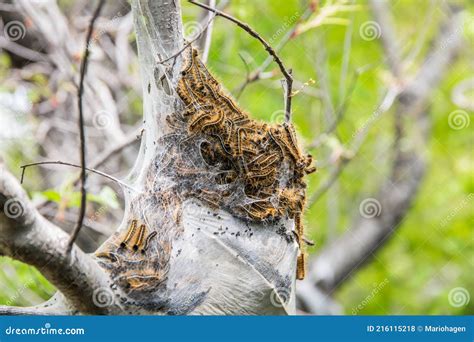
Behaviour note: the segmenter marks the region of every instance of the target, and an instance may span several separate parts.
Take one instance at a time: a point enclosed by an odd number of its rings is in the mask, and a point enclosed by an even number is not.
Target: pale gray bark
[[[188,199],[183,203],[182,220],[172,231],[163,231],[153,223],[150,228],[157,229],[162,240],[170,241],[173,247],[164,287],[145,297],[131,299],[121,291],[114,278],[96,263],[96,258],[74,247],[70,256],[64,253],[67,237],[65,233],[39,215],[14,177],[5,170],[0,174],[0,201],[3,211],[0,216],[0,253],[36,266],[60,291],[50,302],[33,308],[0,308],[0,314],[76,314],[83,313],[120,314],[290,314],[295,312],[295,284],[297,244],[293,236],[293,221],[282,221],[272,225],[253,224],[237,219],[223,211],[215,211],[196,200]],[[174,90],[180,76],[181,58],[179,54],[169,63],[163,64],[159,62],[176,54],[183,46],[179,1],[168,0],[133,0],[132,6],[139,53],[144,110],[144,132],[140,152],[135,165],[128,177],[131,188],[139,190],[127,192],[125,216],[117,231],[123,231],[139,211],[146,218],[160,216],[156,208],[148,206],[141,208],[138,203],[146,204],[159,181],[150,182],[150,170],[154,170],[157,155],[163,151],[158,139],[168,132],[165,116],[183,109],[181,102]],[[62,20],[50,24],[37,14],[34,18],[45,33],[64,24]],[[21,205],[21,214],[14,218],[7,211],[15,198]],[[36,13],[31,4],[22,0],[21,4],[28,13]],[[59,48],[58,62],[66,63],[64,51]],[[51,14],[56,8],[41,8],[45,15]]]
[[[98,288],[105,288],[109,286],[109,280],[91,257],[85,254],[75,246],[69,255],[64,254],[68,236],[61,229],[42,217],[33,206],[17,180],[2,165],[0,167],[0,254],[11,257],[37,267],[48,280],[57,287],[60,292],[66,297],[68,302],[66,306],[78,311],[89,313],[99,313],[104,310],[95,306],[93,292]]]

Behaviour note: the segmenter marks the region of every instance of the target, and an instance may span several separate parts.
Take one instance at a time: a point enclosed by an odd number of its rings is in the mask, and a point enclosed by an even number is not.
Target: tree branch
[[[0,305],[0,316],[5,315],[69,315],[73,314],[77,311],[61,293],[57,292],[56,294],[47,301],[38,305],[27,307],[20,307],[4,306]]]
[[[287,70],[283,63],[281,59],[268,42],[264,39],[253,29],[247,24],[233,17],[214,8],[210,7],[206,5],[193,0],[188,0],[189,2],[207,10],[214,12],[217,15],[227,19],[235,23],[250,35],[260,41],[265,48],[265,49],[273,58],[279,67],[286,80],[285,89],[286,96],[285,97],[285,122],[291,122],[291,104],[292,92],[293,78],[291,74],[292,73],[291,69]]]
[[[237,88],[236,93],[242,94],[246,87],[250,84],[261,79],[262,74],[265,70],[272,62],[272,56],[268,56],[268,58],[260,65],[250,73],[247,76],[246,80],[241,84]],[[275,51],[279,52],[290,40],[296,36],[297,29],[297,25],[294,25],[285,35],[280,41],[275,48]],[[315,11],[316,7],[311,5],[303,14],[299,19],[299,22],[303,22],[311,16]]]
[[[68,314],[67,312],[59,310],[49,310],[41,308],[35,307],[18,307],[4,306],[0,305],[0,316],[5,315],[18,315],[27,316],[36,315],[34,316],[41,315],[64,315]]]
[[[212,23],[214,18],[217,15],[215,14],[212,16],[211,14],[210,18],[206,24],[196,37],[184,45],[180,50],[169,57],[165,59],[158,62],[158,64],[162,64],[176,57],[182,53],[195,42],[199,39],[200,39],[202,35],[206,32]]]
[[[77,247],[73,247],[70,254],[64,253],[68,238],[67,234],[40,215],[29,200],[25,192],[17,181],[4,167],[0,165],[0,227],[0,254],[11,257],[34,266],[65,296],[74,310],[86,313],[102,313],[110,309],[96,307],[94,303],[94,291],[98,288],[108,288],[109,280],[102,270],[91,257],[85,254]]]
[[[200,47],[202,51],[202,55],[201,58],[203,62],[203,63],[207,63],[207,61],[210,49],[212,38],[213,27],[213,23],[211,21],[210,23],[204,30],[204,35],[200,40]],[[215,8],[216,6],[216,0],[208,0],[208,4],[211,8]],[[211,13],[209,12],[207,16],[209,22],[213,18]]]
[[[83,168],[79,165],[76,165],[71,163],[60,161],[41,161],[43,162],[38,162],[27,164],[21,166],[22,170],[21,181],[19,182],[23,183],[24,175],[26,168],[33,166],[42,165],[63,165],[72,167],[77,168]],[[85,170],[99,175],[108,179],[128,189],[138,192],[139,191],[116,178],[101,171],[86,167]]]

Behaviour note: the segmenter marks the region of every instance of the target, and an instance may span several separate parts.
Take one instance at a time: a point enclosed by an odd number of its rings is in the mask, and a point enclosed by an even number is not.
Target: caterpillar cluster
[[[197,51],[190,47],[185,57],[185,64],[176,90],[184,105],[182,110],[166,116],[169,133],[163,136],[156,142],[159,147],[146,175],[145,191],[131,200],[130,219],[125,230],[115,233],[96,253],[101,265],[110,271],[113,279],[135,300],[146,300],[149,293],[161,291],[166,288],[170,259],[173,252],[173,237],[181,219],[182,203],[188,198],[196,198],[217,209],[223,209],[244,220],[262,223],[270,223],[283,218],[295,219],[295,231],[300,247],[300,253],[297,263],[297,278],[303,280],[305,267],[305,255],[303,251],[303,237],[304,231],[301,217],[305,206],[306,190],[305,175],[315,171],[310,155],[304,155],[298,145],[294,127],[291,123],[269,124],[252,120],[223,89],[199,58]]]
[[[196,49],[189,49],[177,88],[177,92],[185,105],[183,113],[175,113],[167,117],[167,123],[174,132],[185,132],[187,138],[177,142],[179,147],[184,149],[189,141],[193,147],[198,146],[198,150],[178,153],[183,157],[198,153],[204,161],[207,171],[189,165],[177,172],[177,178],[193,173],[212,175],[201,184],[188,187],[191,191],[186,196],[193,196],[217,208],[224,208],[237,217],[258,222],[270,222],[279,218],[288,217],[295,220],[298,242],[302,248],[303,231],[301,216],[304,208],[306,195],[306,184],[303,177],[307,174],[314,172],[311,155],[304,155],[298,145],[294,127],[291,123],[269,124],[250,119],[248,114],[241,110],[230,96],[226,94],[219,84],[199,58]],[[298,278],[304,278],[304,253],[300,253],[298,261]],[[167,136],[173,140],[173,133]]]

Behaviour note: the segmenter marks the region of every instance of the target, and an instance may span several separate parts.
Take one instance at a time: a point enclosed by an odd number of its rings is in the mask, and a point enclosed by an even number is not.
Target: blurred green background
[[[427,172],[413,206],[394,235],[369,263],[347,280],[335,294],[335,298],[345,314],[474,314],[474,299],[459,307],[451,305],[448,299],[449,291],[461,286],[474,296],[473,200],[474,184],[473,143],[472,124],[458,130],[449,125],[448,114],[460,109],[453,101],[453,89],[461,82],[474,76],[474,4],[469,1],[416,1],[402,0],[390,2],[401,55],[411,61],[406,67],[406,74],[411,78],[423,60],[432,40],[446,16],[446,3],[464,6],[465,23],[462,29],[467,45],[433,94],[431,107],[432,129],[425,155],[428,162]],[[326,74],[331,106],[338,109],[348,97],[347,110],[336,131],[326,143],[311,151],[319,166],[318,172],[309,176],[309,196],[325,180],[335,164],[331,157],[340,149],[349,149],[354,132],[367,122],[378,106],[391,80],[379,39],[366,40],[361,33],[361,26],[373,18],[366,2],[320,1],[316,13],[327,10],[329,14],[316,27],[310,28],[290,39],[281,51],[281,57],[293,70],[299,92],[293,99],[294,122],[305,146],[309,144],[329,126],[325,111],[328,107],[321,98],[321,73]],[[348,228],[361,200],[370,196],[387,174],[390,164],[388,151],[393,140],[393,117],[390,110],[374,122],[360,150],[343,172],[336,184],[307,211],[305,217],[307,234],[316,244],[308,250],[312,255]],[[261,45],[236,26],[221,18],[216,17],[208,65],[213,72],[234,95],[246,77],[245,61],[252,71],[268,57]],[[308,1],[266,1],[232,1],[224,10],[247,23],[276,46],[308,8]],[[0,304],[17,305],[30,305],[52,296],[54,289],[35,269],[6,258],[0,258]],[[269,121],[280,119],[283,102],[279,71],[274,63],[266,69],[274,76],[250,84],[239,97],[239,103],[256,118]],[[27,153],[12,147],[4,157],[10,169],[17,173],[19,165],[36,159],[33,146]],[[183,18],[185,25],[196,20],[201,13],[195,6],[183,4]],[[8,72],[9,57],[3,52],[0,56],[0,77]],[[138,96],[132,103],[130,112],[140,113],[140,100]],[[42,191],[32,180],[27,185],[30,193]],[[474,88],[467,95],[473,104]],[[354,86],[354,75],[357,71],[361,73]],[[71,2],[62,1],[66,11]],[[35,172],[31,169],[29,178],[34,180]],[[303,90],[301,83],[308,83]]]

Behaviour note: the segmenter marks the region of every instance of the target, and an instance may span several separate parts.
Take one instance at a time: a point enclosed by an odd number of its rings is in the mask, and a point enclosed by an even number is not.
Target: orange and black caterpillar
[[[167,268],[161,266],[166,263],[159,259],[167,256],[163,255],[146,255],[151,242],[157,235],[156,231],[149,232],[145,224],[139,224],[138,220],[132,219],[128,227],[128,229],[113,236],[109,242],[95,254],[102,264],[112,271],[112,276],[117,279],[119,284],[128,292],[132,294],[141,291],[148,292],[152,291],[162,284],[165,278]]]
[[[199,58],[196,50],[190,47],[188,51],[176,91],[186,106],[184,112],[171,115],[166,119],[170,127],[184,129],[189,137],[202,137],[207,142],[200,144],[200,152],[207,165],[219,167],[220,172],[215,176],[215,187],[211,183],[207,189],[200,189],[188,194],[203,200],[212,206],[225,208],[240,217],[259,222],[264,222],[286,217],[294,219],[301,252],[297,262],[297,279],[304,279],[305,259],[303,248],[303,234],[302,213],[305,205],[306,191],[304,176],[315,171],[311,155],[304,155],[298,145],[295,130],[291,123],[269,124],[250,119],[249,115],[240,109],[235,102],[223,89]],[[236,183],[244,189],[244,196],[240,201],[235,199],[235,194],[221,186]]]

